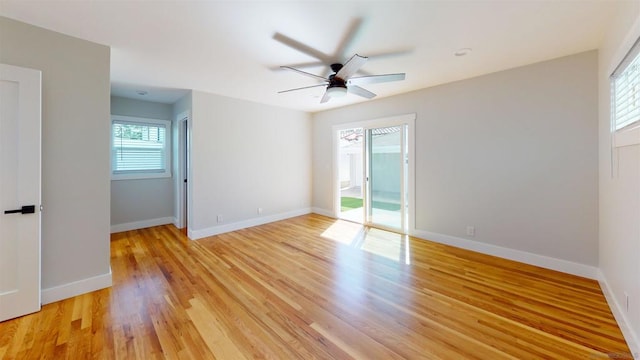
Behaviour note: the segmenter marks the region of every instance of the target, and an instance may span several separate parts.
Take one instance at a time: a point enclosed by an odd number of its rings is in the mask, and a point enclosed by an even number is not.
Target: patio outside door
[[[364,223],[365,212],[364,209],[365,189],[364,158],[365,145],[364,130],[362,127],[337,130],[338,140],[338,177],[337,182],[339,197],[338,217],[345,220],[360,223]]]

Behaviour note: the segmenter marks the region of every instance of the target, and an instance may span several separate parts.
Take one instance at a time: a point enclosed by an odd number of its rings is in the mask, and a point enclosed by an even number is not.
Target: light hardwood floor
[[[412,238],[315,215],[309,215],[190,242],[182,232],[169,225],[111,235],[111,258],[114,287],[43,306],[39,313],[0,323],[0,358],[39,359],[86,359],[90,358],[149,359],[413,359],[571,359],[632,358],[596,281],[590,280]]]

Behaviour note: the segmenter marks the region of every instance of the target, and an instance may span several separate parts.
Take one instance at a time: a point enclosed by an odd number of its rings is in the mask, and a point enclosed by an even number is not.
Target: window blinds
[[[612,94],[612,108],[613,126],[614,130],[618,130],[628,126],[640,120],[640,38],[634,45],[618,67],[611,76]]]
[[[119,121],[113,121],[112,125],[113,155],[112,165],[114,174],[119,174],[133,172],[165,172],[167,163],[166,158],[166,127],[163,125],[138,123]]]

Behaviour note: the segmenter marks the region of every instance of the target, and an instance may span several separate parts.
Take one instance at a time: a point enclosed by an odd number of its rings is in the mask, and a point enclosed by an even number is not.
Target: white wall
[[[190,204],[189,237],[196,238],[309,212],[310,208],[311,180],[311,124],[310,115],[306,113],[195,91],[192,95]],[[223,222],[217,222],[217,215],[222,215]],[[264,209],[262,214],[256,213],[259,207]]]
[[[636,358],[640,358],[640,345],[639,341],[640,329],[640,145],[619,148],[614,152],[617,163],[612,176],[610,129],[610,95],[609,76],[636,40],[640,38],[640,1],[626,3],[626,7],[621,11],[600,51],[599,64],[599,157],[600,168],[599,172],[600,206],[599,264],[603,279],[603,285],[612,309]],[[625,310],[626,304],[625,293],[629,295],[629,311]]]
[[[111,180],[111,230],[114,232],[165,224],[173,222],[174,212],[174,200],[173,195],[174,189],[173,178],[160,178],[156,179]],[[171,121],[173,117],[173,105],[111,96],[111,114]],[[171,136],[168,141],[171,145]]]
[[[109,230],[109,135],[110,51],[108,47],[49,31],[6,18],[0,17],[0,62],[42,70],[42,112],[42,195],[44,210],[42,214],[42,272],[43,302],[47,303],[111,285]]]
[[[598,252],[597,67],[597,53],[593,51],[396,96],[313,114],[313,206],[320,212],[332,212],[332,172],[331,125],[410,113],[417,113],[415,136],[416,152],[415,233],[455,240],[454,243],[489,245],[475,249],[512,249],[517,256],[539,255],[538,262],[559,259],[559,263],[567,262],[577,270],[564,270],[595,276]],[[476,237],[466,237],[466,225],[475,225]]]

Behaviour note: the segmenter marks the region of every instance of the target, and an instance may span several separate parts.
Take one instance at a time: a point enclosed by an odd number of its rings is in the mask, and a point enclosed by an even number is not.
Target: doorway
[[[174,165],[175,177],[175,204],[176,226],[181,229],[186,233],[188,232],[189,214],[189,151],[190,133],[189,129],[190,123],[190,111],[179,114],[176,118],[174,130],[176,135],[174,138],[175,144],[174,151],[175,167]]]
[[[415,114],[400,116],[334,126],[334,167],[336,176],[334,180],[335,206],[334,210],[338,218],[406,234],[411,227],[413,188],[413,128],[415,120]]]

